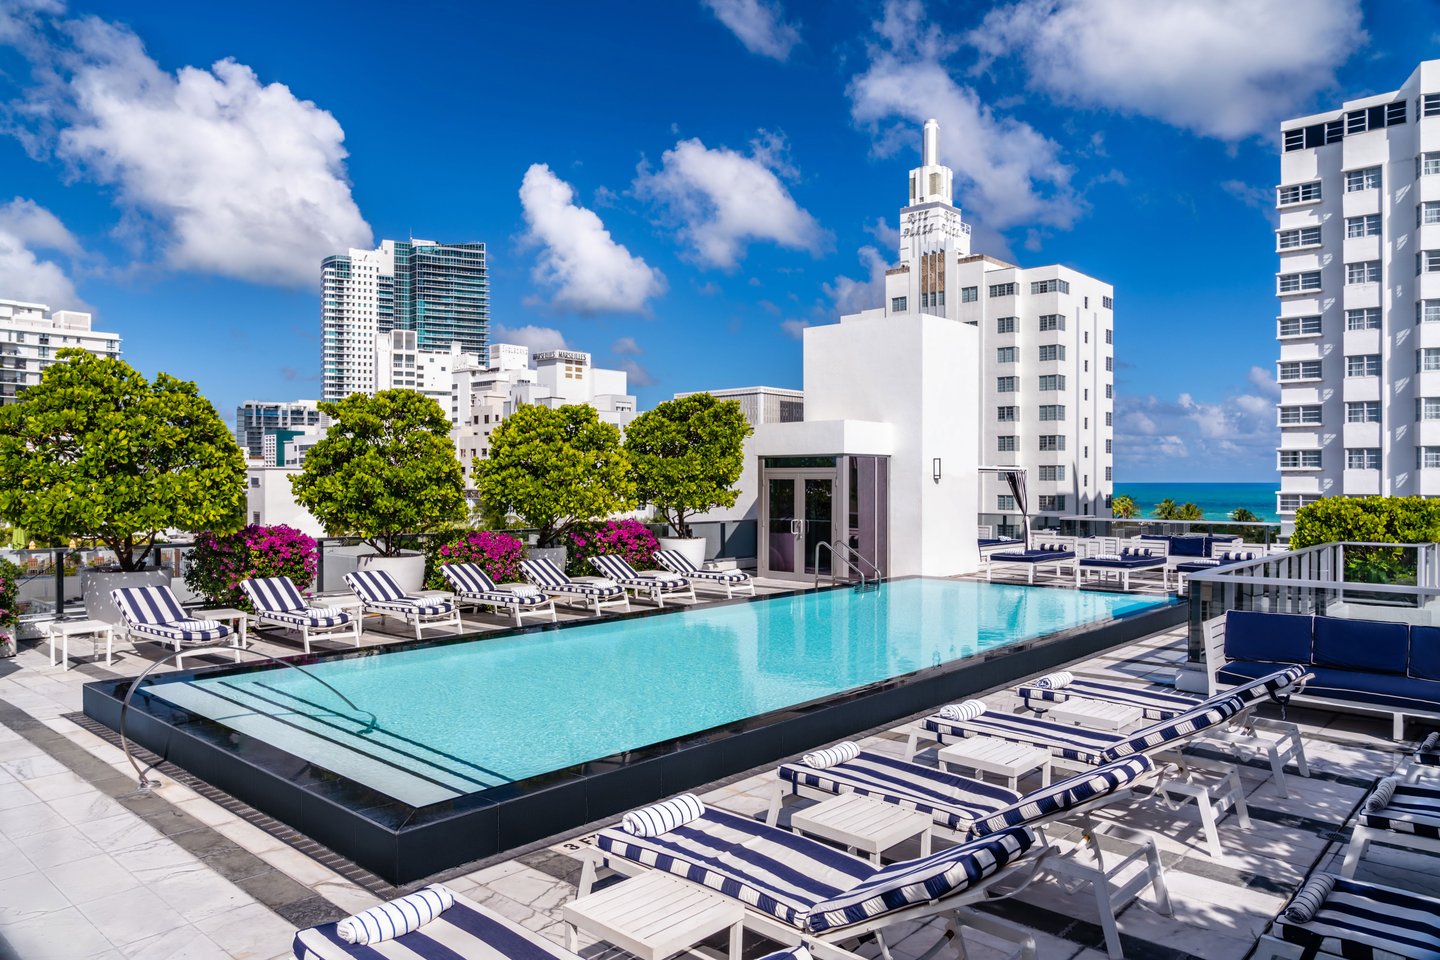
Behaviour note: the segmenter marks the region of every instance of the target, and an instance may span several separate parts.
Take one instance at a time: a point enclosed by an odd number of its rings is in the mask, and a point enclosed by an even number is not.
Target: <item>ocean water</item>
[[[909,579],[881,584],[878,589],[807,592],[735,604],[698,606],[650,617],[323,661],[298,670],[260,669],[155,684],[146,691],[417,807],[693,733],[1072,627],[1148,609],[1168,601],[1157,597],[931,579]],[[334,691],[375,717],[359,717]]]
[[[1239,507],[1247,508],[1262,520],[1277,521],[1276,502],[1277,483],[1239,483],[1163,482],[1159,483],[1117,483],[1114,491],[1116,495],[1127,495],[1133,498],[1140,509],[1141,516],[1149,517],[1158,502],[1168,496],[1180,504],[1193,502],[1203,509],[1206,520],[1226,520],[1230,512]]]

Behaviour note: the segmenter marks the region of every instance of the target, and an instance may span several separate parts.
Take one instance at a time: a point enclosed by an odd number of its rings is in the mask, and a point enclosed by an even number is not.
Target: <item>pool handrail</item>
[[[822,541],[816,544],[814,560],[815,578],[814,584],[818,588],[821,575],[819,561],[821,547],[830,549],[832,556],[832,568],[830,576],[834,581],[833,561],[837,548],[845,552],[845,558],[848,563],[854,560],[869,567],[874,573],[874,582],[877,583],[884,578],[877,566],[848,544],[838,539],[830,542]],[[859,570],[860,580],[859,586],[863,589],[867,582],[865,576],[864,569]]]

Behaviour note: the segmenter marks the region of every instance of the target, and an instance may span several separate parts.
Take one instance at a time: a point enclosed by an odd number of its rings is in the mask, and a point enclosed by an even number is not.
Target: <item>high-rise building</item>
[[[1280,427],[1278,512],[1288,528],[1298,508],[1324,495],[1440,495],[1440,60],[1422,62],[1399,90],[1344,102],[1341,109],[1282,122],[1276,234],[1279,362],[1277,420]]]
[[[43,371],[54,362],[56,353],[66,347],[80,348],[99,356],[119,357],[121,339],[118,334],[92,330],[92,314],[66,310],[51,311],[48,305],[0,299],[0,405],[15,402],[18,392],[39,382]]]
[[[301,400],[282,402],[247,400],[236,408],[235,433],[238,444],[250,459],[265,458],[265,442],[267,435],[280,431],[300,431],[320,425],[321,415],[315,400]],[[278,454],[267,459],[274,463]]]
[[[322,262],[322,378],[324,399],[338,399],[356,392],[376,392],[376,337],[395,330],[415,332],[418,350],[448,352],[453,344],[460,344],[460,352],[484,356],[488,339],[489,298],[486,250],[484,243],[445,244],[413,238],[408,241],[384,240],[376,250],[357,250],[328,257]]]
[[[480,355],[462,352],[459,342],[452,342],[447,350],[427,350],[419,347],[417,332],[409,330],[394,330],[377,336],[375,350],[375,391],[399,388],[416,390],[436,400],[449,412],[453,389],[452,372],[463,365],[478,365]]]
[[[979,327],[980,357],[955,356],[956,375],[975,378],[982,408],[980,463],[984,465],[1025,468],[1031,521],[1048,527],[1067,515],[1108,515],[1113,478],[1113,286],[1060,265],[1023,268],[971,250],[971,229],[953,203],[952,170],[938,161],[938,122],[929,119],[923,127],[922,165],[909,173],[909,204],[900,211],[899,264],[886,271],[884,304],[854,317],[932,314]],[[1010,530],[1021,517],[1012,491],[998,473],[982,475],[979,493],[980,522]]]

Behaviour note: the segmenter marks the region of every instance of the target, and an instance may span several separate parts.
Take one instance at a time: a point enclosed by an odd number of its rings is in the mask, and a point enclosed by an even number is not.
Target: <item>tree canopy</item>
[[[474,459],[474,483],[486,510],[513,512],[538,531],[540,546],[555,546],[572,525],[599,520],[635,506],[635,485],[618,426],[601,421],[593,406],[569,405],[553,408],[525,404],[508,417],[491,433],[489,457]]]
[[[1139,514],[1138,506],[1133,498],[1127,495],[1117,495],[1112,498],[1111,505],[1112,514],[1115,518],[1124,519],[1136,518]]]
[[[74,537],[109,547],[123,571],[143,568],[160,534],[166,530],[233,532],[245,522],[245,459],[229,429],[194,384],[160,372],[151,382],[123,361],[68,347],[56,355],[61,360],[45,370],[40,383],[24,391],[16,403],[0,407],[0,515],[39,540],[60,544]]]
[[[1186,502],[1177,508],[1174,519],[1179,520],[1196,521],[1205,519],[1203,509],[1193,502]]]
[[[1239,507],[1231,511],[1229,515],[1229,519],[1237,523],[1246,522],[1259,522],[1259,517],[1252,511],[1247,508]]]
[[[410,389],[391,389],[372,396],[357,393],[337,402],[320,403],[319,409],[333,420],[325,436],[307,452],[301,474],[291,479],[295,500],[311,512],[332,536],[357,536],[387,557],[397,555],[405,543],[405,535],[432,532],[463,520],[467,514],[462,471],[450,435],[450,421],[438,402]]]
[[[734,489],[743,469],[743,442],[753,431],[736,401],[722,401],[707,393],[699,393],[662,402],[653,409],[637,416],[625,431],[625,444],[634,475],[637,499],[654,506],[680,537],[690,537],[687,517],[718,507],[734,506],[739,492]]]

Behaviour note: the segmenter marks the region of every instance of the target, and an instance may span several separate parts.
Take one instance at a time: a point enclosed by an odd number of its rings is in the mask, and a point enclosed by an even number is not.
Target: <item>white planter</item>
[[[375,555],[360,556],[357,568],[362,571],[382,570],[390,573],[402,590],[413,593],[423,588],[425,569],[425,556],[418,552],[404,551],[400,556],[390,557]]]
[[[563,546],[544,548],[536,546],[526,546],[525,553],[527,559],[549,559],[560,570],[565,571],[567,560],[567,548]]]
[[[704,566],[707,541],[703,538],[663,538],[657,538],[660,549],[673,550],[688,558],[697,568]]]
[[[132,572],[95,570],[83,568],[81,574],[81,591],[87,618],[117,624],[122,623],[122,618],[111,597],[111,590],[119,588],[155,586],[170,586],[171,578],[168,570],[158,569]]]

